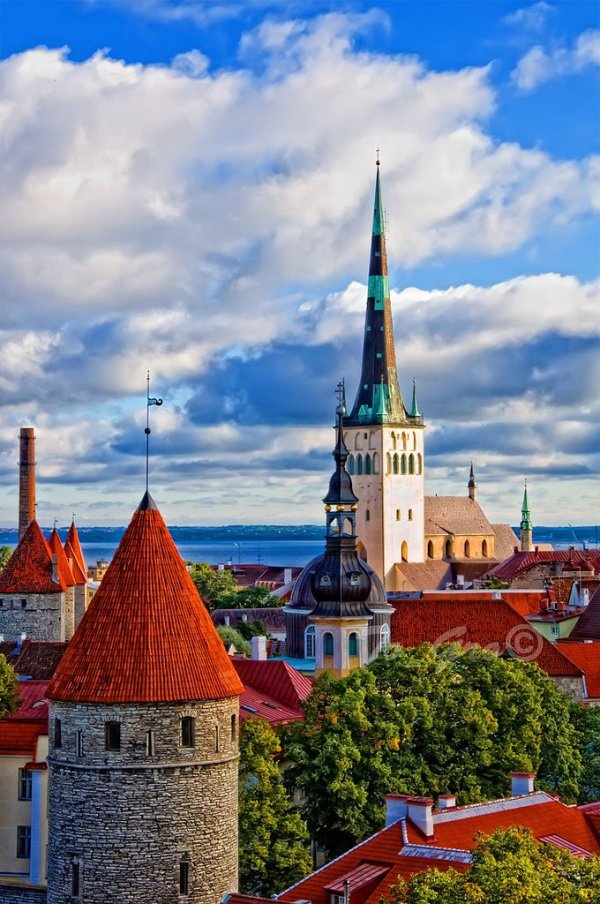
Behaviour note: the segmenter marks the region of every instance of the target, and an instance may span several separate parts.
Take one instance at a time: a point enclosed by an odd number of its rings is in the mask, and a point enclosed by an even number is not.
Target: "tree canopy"
[[[239,805],[240,883],[243,891],[266,895],[278,892],[311,872],[313,868],[307,827],[301,816],[293,807],[282,782],[276,758],[281,752],[280,740],[265,720],[250,718],[243,723],[240,741],[240,782]]]
[[[5,567],[12,554],[13,550],[10,546],[2,545],[0,548],[0,571]]]
[[[217,631],[226,646],[233,644],[235,647],[237,652],[249,657],[251,654],[251,645],[249,641],[243,637],[243,635],[233,627],[222,625],[223,626],[218,626]]]
[[[272,597],[267,586],[261,585],[237,588],[234,575],[231,570],[225,569],[221,570],[213,569],[210,564],[203,562],[191,565],[190,575],[198,590],[202,599],[209,610],[220,608],[226,609],[239,608],[263,608],[276,605],[277,601]]]
[[[4,655],[0,654],[0,718],[15,711],[18,703],[18,683],[17,676],[13,668],[7,661]]]
[[[583,771],[581,782],[580,802],[588,802],[600,800],[600,707],[587,707],[577,712],[577,726],[581,734],[581,746],[583,757]]]
[[[318,678],[305,706],[306,721],[289,726],[285,740],[286,780],[305,794],[304,812],[313,838],[331,854],[339,853],[383,826],[385,792],[435,795],[447,792],[457,793],[461,803],[497,798],[510,793],[510,771],[536,771],[540,787],[559,792],[567,802],[576,799],[582,766],[578,734],[571,719],[571,703],[535,664],[503,659],[480,648],[465,650],[455,643],[436,647],[426,644],[416,649],[390,647],[370,664],[337,681],[326,673]]]
[[[587,860],[574,857],[567,851],[551,845],[537,843],[527,828],[517,827],[495,831],[491,836],[481,836],[474,854],[473,866],[467,873],[460,873],[453,869],[442,872],[433,869],[416,875],[407,883],[400,879],[389,900],[390,904],[581,904],[585,902],[596,904],[600,899],[600,858],[594,857]]]

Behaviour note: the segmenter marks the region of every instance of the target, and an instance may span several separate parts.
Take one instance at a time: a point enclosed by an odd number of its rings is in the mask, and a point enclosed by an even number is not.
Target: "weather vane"
[[[151,433],[150,422],[150,409],[151,405],[160,406],[163,404],[163,399],[150,396],[150,371],[147,371],[147,376],[146,380],[147,384],[147,393],[146,397],[147,407],[147,412],[145,432],[146,438],[146,468],[145,472],[146,482],[146,492],[148,492],[149,486],[149,438]]]
[[[345,381],[343,380],[337,383],[336,393],[338,401],[338,413],[341,415],[345,415],[346,411],[345,388]]]

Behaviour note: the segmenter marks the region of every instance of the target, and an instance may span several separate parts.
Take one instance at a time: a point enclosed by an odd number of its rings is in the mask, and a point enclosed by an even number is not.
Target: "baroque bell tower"
[[[357,514],[357,532],[369,564],[381,576],[387,589],[395,589],[394,564],[401,561],[424,562],[424,423],[418,407],[414,382],[410,412],[405,406],[398,381],[390,297],[380,175],[380,163],[377,157],[377,167],[367,302],[360,383],[351,413],[345,420],[345,440],[350,454],[348,466],[360,504]]]

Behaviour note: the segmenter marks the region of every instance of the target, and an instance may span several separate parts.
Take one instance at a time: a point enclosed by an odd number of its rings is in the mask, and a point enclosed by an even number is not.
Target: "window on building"
[[[411,521],[413,520],[413,511],[414,510],[410,509],[408,511],[408,520]]]
[[[401,545],[401,559],[404,563],[408,561],[408,549],[407,542],[403,541]]]
[[[370,454],[367,453],[365,457],[365,473],[366,475],[370,475],[372,470],[371,463],[371,458]]]
[[[484,539],[482,542],[482,556],[487,558],[488,554],[488,547],[487,540]]]
[[[21,601],[21,606],[22,608],[26,608],[27,601],[26,598],[22,598]]]
[[[326,632],[323,636],[323,656],[333,656],[334,652],[334,647],[333,636],[330,632]]]
[[[417,460],[417,472],[419,475],[422,474],[422,457],[421,453],[418,453]]]
[[[435,558],[434,557],[434,545],[432,541],[430,540],[427,545],[427,557],[431,559]]]
[[[26,859],[30,858],[31,848],[31,826],[17,826],[17,851],[16,856],[20,859]]]
[[[445,557],[447,558],[451,558],[452,556],[452,542],[449,538],[446,542],[445,547]]]
[[[214,735],[215,743],[215,752],[219,753],[220,749],[220,727],[217,723],[217,725],[215,725]]]
[[[469,540],[466,540],[464,544],[464,554],[465,558],[469,558],[470,556],[470,544]]]
[[[404,475],[407,473],[407,456],[403,453],[401,460],[401,474]]]
[[[191,748],[195,746],[195,718],[190,716],[183,716],[180,721],[180,742],[182,747]]]
[[[399,521],[401,520],[401,511],[400,509],[396,509],[396,520]]]
[[[379,474],[380,469],[379,462],[379,454],[376,452],[374,452],[372,457],[373,469],[373,473],[375,474]]]
[[[366,509],[365,516],[366,521],[370,521],[370,510],[368,509]]]
[[[110,721],[105,723],[105,749],[111,751],[120,751],[121,745],[121,726],[119,721]]]
[[[82,757],[83,755],[83,734],[81,730],[76,731],[76,744],[77,756]]]
[[[353,475],[355,471],[354,456],[349,454],[347,470],[350,475]]]
[[[304,638],[305,658],[310,659],[315,659],[315,629],[314,625],[309,625],[305,631]]]
[[[186,861],[180,862],[179,875],[179,892],[183,895],[189,895],[189,884],[190,864]]]
[[[390,641],[390,627],[386,624],[382,624],[380,631],[380,650],[384,650],[389,645]]]
[[[393,460],[392,459],[393,467],[393,474],[398,474],[399,472],[399,457],[397,453],[394,453]]]
[[[62,746],[62,724],[60,718],[54,718],[54,744],[55,748],[60,749]]]
[[[81,870],[79,862],[72,862],[71,867],[71,896],[77,898],[80,896],[81,879]]]
[[[415,465],[414,456],[412,453],[409,455],[408,462],[408,471],[411,475],[415,473]]]
[[[348,642],[348,654],[350,657],[354,657],[358,656],[358,635],[354,632],[349,635]]]
[[[237,717],[235,713],[231,717],[231,742],[234,743],[237,739]]]
[[[155,738],[153,730],[148,730],[146,734],[146,752],[147,756],[151,757],[155,755]]]
[[[18,773],[18,799],[21,800],[27,801],[31,800],[32,794],[32,774],[30,770],[22,768],[19,768]]]
[[[358,454],[356,460],[356,471],[357,475],[362,475],[363,471],[363,459],[361,454]]]

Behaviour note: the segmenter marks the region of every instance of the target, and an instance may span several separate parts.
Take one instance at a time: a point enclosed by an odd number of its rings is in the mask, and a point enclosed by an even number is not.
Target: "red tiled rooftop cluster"
[[[20,702],[17,711],[13,714],[0,719],[0,756],[21,756],[35,758],[38,737],[48,733],[48,709],[46,699],[48,681],[34,681],[26,680],[19,683]]]
[[[600,550],[588,550],[584,551],[576,550],[533,550],[525,552],[518,551],[504,561],[489,570],[487,576],[493,576],[503,580],[510,581],[520,574],[539,564],[546,564],[561,563],[566,570],[575,571],[591,571],[598,572],[600,568]]]
[[[256,715],[265,719],[272,725],[279,725],[304,718],[303,702],[312,690],[312,680],[296,670],[283,660],[252,660],[241,658],[233,658],[233,663],[237,673],[245,686],[245,690],[240,699],[240,719],[243,721],[250,716]]]
[[[99,589],[93,598],[57,670],[48,692],[50,699],[105,703],[179,701],[226,698],[241,695],[243,687],[179,554],[163,519],[150,496],[146,494],[125,533]]]
[[[53,580],[52,552],[37,522],[33,520],[30,524],[0,575],[0,593],[45,593],[62,592],[66,590],[67,584],[59,572]]]

